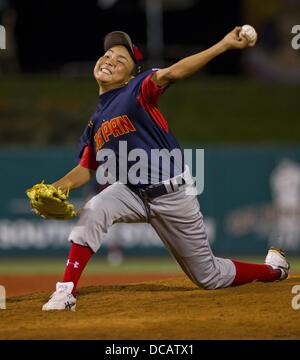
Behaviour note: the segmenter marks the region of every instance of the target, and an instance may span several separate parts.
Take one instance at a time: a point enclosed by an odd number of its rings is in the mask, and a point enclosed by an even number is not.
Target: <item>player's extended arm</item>
[[[84,167],[80,165],[78,165],[63,177],[57,181],[52,184],[53,186],[61,188],[62,191],[72,190],[80,187],[86,184],[93,176],[95,172],[95,171],[92,170]]]
[[[203,67],[214,58],[226,51],[232,49],[243,49],[249,46],[249,41],[244,37],[239,35],[242,27],[236,27],[235,29],[226,35],[223,39],[213,46],[206,50],[191,56],[185,58],[167,68],[162,69],[155,72],[152,78],[157,85],[162,86],[170,82],[182,79],[187,77],[193,74],[199,70]]]

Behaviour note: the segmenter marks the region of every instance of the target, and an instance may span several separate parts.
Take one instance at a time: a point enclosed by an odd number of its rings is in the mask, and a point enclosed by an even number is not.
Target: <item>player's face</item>
[[[126,47],[122,46],[115,46],[110,49],[98,60],[94,69],[94,75],[98,83],[103,89],[108,90],[118,87],[126,83],[132,77],[132,73],[135,65]]]

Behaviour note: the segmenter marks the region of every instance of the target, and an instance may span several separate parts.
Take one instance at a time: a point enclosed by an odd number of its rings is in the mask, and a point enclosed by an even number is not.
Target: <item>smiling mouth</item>
[[[112,75],[112,72],[106,68],[100,68],[100,71],[106,74],[111,75]]]

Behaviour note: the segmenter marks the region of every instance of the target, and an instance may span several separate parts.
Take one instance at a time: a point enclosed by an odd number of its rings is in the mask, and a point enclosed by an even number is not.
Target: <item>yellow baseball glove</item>
[[[33,212],[42,217],[46,219],[59,219],[66,220],[75,217],[77,213],[72,204],[67,201],[69,195],[69,191],[65,194],[60,188],[56,188],[52,185],[48,184],[44,184],[44,180],[26,191],[26,193],[30,201]]]

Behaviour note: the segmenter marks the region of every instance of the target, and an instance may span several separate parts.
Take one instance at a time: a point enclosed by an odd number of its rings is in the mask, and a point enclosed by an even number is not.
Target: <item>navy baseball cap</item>
[[[104,50],[106,51],[110,49],[110,48],[114,46],[121,45],[125,46],[128,50],[133,60],[137,65],[141,64],[143,59],[143,55],[137,46],[136,46],[132,43],[131,39],[128,34],[122,31],[114,31],[107,34],[104,39]]]

